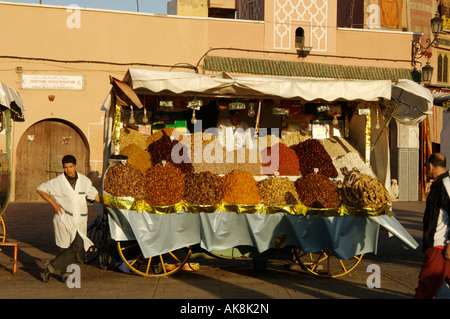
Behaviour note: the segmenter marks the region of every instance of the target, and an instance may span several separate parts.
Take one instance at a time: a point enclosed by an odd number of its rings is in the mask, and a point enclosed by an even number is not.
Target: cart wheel
[[[4,220],[0,214],[0,242],[5,242],[6,240],[6,228]],[[2,248],[0,245],[0,252]]]
[[[328,252],[322,251],[318,253],[304,253],[301,248],[294,248],[294,256],[295,260],[302,268],[308,272],[318,276],[330,277],[334,278],[342,276],[347,274],[355,268],[363,258],[363,254],[356,256],[350,259],[344,260],[340,259]]]
[[[192,251],[191,247],[187,247],[149,258],[144,258],[141,249],[136,241],[118,241],[117,244],[119,255],[127,266],[134,272],[143,276],[154,277],[171,275],[181,269],[190,257]]]

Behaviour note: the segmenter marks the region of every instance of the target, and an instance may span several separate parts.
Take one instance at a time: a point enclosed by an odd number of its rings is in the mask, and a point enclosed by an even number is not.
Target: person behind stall
[[[91,240],[87,237],[87,219],[88,212],[87,199],[101,202],[101,199],[96,189],[89,178],[82,174],[77,172],[77,165],[76,158],[70,154],[63,157],[62,162],[64,173],[38,186],[37,191],[42,198],[53,206],[54,212],[53,222],[55,234],[55,239],[58,250],[56,257],[52,260],[45,261],[44,265],[45,269],[41,275],[44,282],[48,281],[51,274],[60,273],[62,282],[71,274],[67,272],[67,267],[71,264],[77,255],[83,248],[87,250],[94,245]]]
[[[252,138],[251,131],[246,123],[242,119],[242,110],[229,110],[229,117],[225,117],[218,120],[217,124],[218,132],[218,140],[220,141],[221,145],[227,148],[227,151],[237,150],[246,147],[250,148],[254,145],[250,142],[252,142]]]
[[[432,180],[430,191],[427,197],[425,211],[423,219],[423,244],[424,258],[422,267],[420,272],[418,286],[414,298],[417,299],[430,299],[435,298],[438,291],[441,286],[449,283],[450,277],[450,240],[449,235],[450,191],[450,180],[449,173],[446,169],[446,159],[444,155],[440,153],[432,153],[426,163],[427,177]]]

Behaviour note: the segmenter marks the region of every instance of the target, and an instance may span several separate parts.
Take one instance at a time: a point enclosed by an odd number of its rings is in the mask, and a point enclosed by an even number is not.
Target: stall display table
[[[368,217],[345,215],[341,216],[323,217],[315,215],[296,215],[283,213],[263,214],[252,214],[223,211],[218,211],[206,213],[191,213],[184,210],[167,214],[160,214],[135,211],[108,207],[109,224],[112,238],[117,241],[137,241],[139,247],[144,258],[151,258],[196,245],[209,252],[218,251],[240,246],[247,246],[254,247],[260,254],[270,249],[290,246],[295,247],[300,247],[304,253],[313,253],[323,251],[330,252],[340,259],[350,259],[354,256],[377,252],[378,238],[380,227],[384,228],[396,237],[409,248],[416,249],[419,245],[397,220],[394,216],[384,215]]]

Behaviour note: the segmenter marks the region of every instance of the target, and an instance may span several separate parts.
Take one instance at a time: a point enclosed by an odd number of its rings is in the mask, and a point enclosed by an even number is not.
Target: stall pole
[[[371,140],[371,109],[369,109],[368,113],[366,114],[366,118],[365,137],[365,163],[369,165],[370,163]]]
[[[256,136],[254,137],[259,137],[259,125],[260,119],[261,105],[261,101],[259,101],[257,116],[255,126],[255,134]]]

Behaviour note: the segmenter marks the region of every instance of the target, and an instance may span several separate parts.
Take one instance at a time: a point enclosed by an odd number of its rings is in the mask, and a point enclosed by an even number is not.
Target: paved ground
[[[109,270],[100,269],[96,264],[80,265],[81,277],[81,288],[71,288],[53,277],[48,283],[41,282],[40,275],[44,261],[54,256],[55,250],[52,226],[52,211],[50,205],[43,203],[18,203],[12,202],[2,217],[6,220],[7,240],[20,242],[18,271],[14,276],[9,270],[12,266],[6,256],[11,255],[11,249],[4,248],[0,254],[0,298],[5,299],[177,299],[225,300],[233,299],[258,301],[259,304],[264,300],[321,299],[412,299],[422,259],[421,246],[415,250],[403,248],[399,240],[384,231],[380,232],[379,245],[377,254],[367,254],[355,270],[344,276],[335,279],[313,276],[301,270],[288,260],[269,260],[267,270],[254,270],[251,262],[215,259],[209,260],[199,260],[201,267],[199,271],[181,271],[166,278],[151,278]],[[398,220],[421,245],[422,217],[425,202],[395,202],[393,206]],[[367,267],[372,264],[380,265],[381,277],[380,288],[367,288],[368,275]],[[91,206],[90,218],[94,218],[95,214]]]

